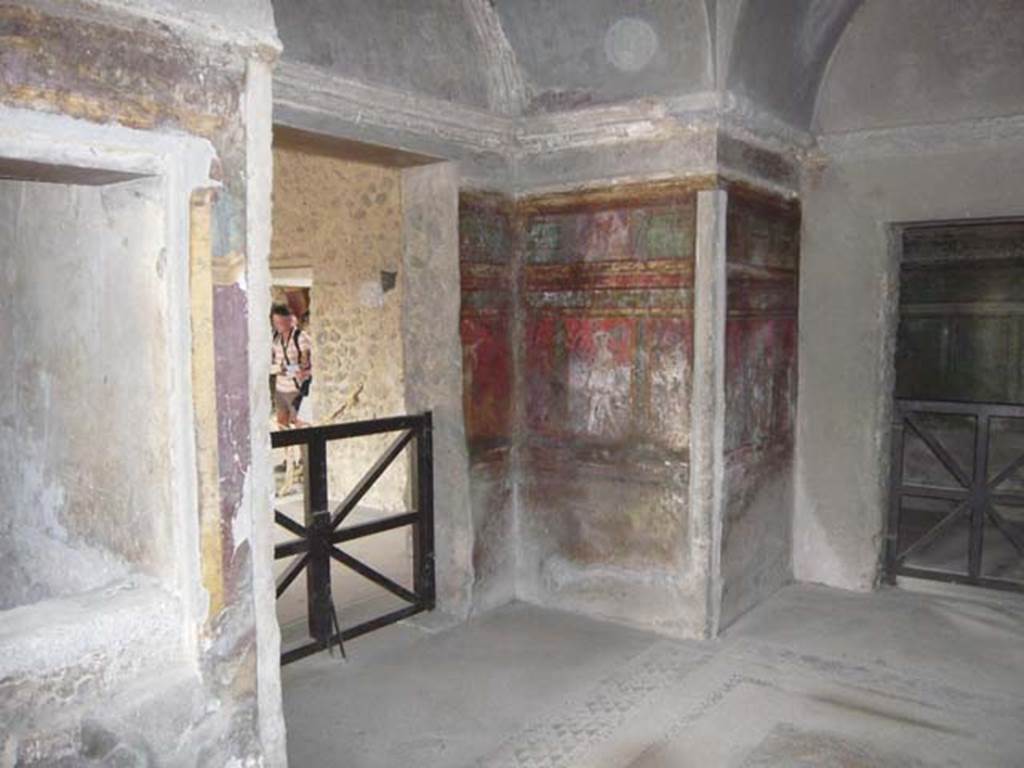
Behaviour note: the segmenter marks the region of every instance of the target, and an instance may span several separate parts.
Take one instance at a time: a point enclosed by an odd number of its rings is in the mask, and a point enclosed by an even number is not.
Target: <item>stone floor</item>
[[[945,588],[888,589],[868,595],[793,585],[759,606],[715,642],[676,642],[637,631],[516,603],[452,629],[431,634],[408,624],[389,628],[350,644],[348,663],[322,655],[284,668],[285,703],[291,768],[512,767],[578,768],[801,767],[867,768],[960,766],[971,768],[1024,766],[1024,599],[1018,596]]]

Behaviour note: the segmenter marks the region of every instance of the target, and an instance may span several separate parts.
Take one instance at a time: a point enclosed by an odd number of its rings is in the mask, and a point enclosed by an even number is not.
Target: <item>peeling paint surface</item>
[[[691,186],[666,184],[507,200],[464,198],[461,215],[463,299],[464,392],[477,485],[473,509],[484,537],[476,543],[478,569],[521,597],[675,632],[685,632],[680,596],[685,593],[689,428],[689,394],[692,365],[692,277],[695,231],[695,196]],[[514,554],[514,586],[507,571]]]
[[[495,196],[463,195],[459,203],[459,241],[461,284],[460,332],[463,354],[463,404],[470,461],[470,479],[474,517],[474,601],[480,608],[499,604],[514,596],[515,529],[513,444],[515,439],[514,276],[518,249],[518,236],[511,201]]]
[[[144,547],[175,553],[173,590],[190,608],[182,612],[175,638],[189,649],[189,658],[168,657],[165,668],[135,670],[152,676],[143,687],[134,677],[110,682],[103,696],[117,705],[88,711],[86,699],[76,711],[53,707],[37,710],[33,727],[53,730],[55,742],[42,747],[31,732],[0,736],[0,754],[13,754],[26,765],[53,764],[57,759],[87,756],[89,745],[81,740],[81,718],[88,714],[130,756],[157,750],[173,765],[224,765],[235,759],[259,762],[261,749],[255,698],[257,683],[250,529],[267,523],[244,518],[262,505],[245,497],[251,466],[252,415],[249,411],[248,297],[246,293],[246,120],[257,120],[255,100],[242,115],[247,56],[273,56],[272,51],[255,52],[221,39],[215,43],[183,29],[90,3],[37,4],[41,10],[7,3],[0,6],[0,103],[8,107],[141,131],[168,141],[158,162],[168,162],[166,214],[173,227],[177,247],[188,247],[186,231],[176,223],[188,220],[190,184],[219,186],[202,262],[213,277],[198,281],[211,293],[194,305],[212,311],[193,325],[192,351],[214,352],[215,411],[174,407],[175,420],[196,416],[194,424],[161,423],[170,394],[151,393],[141,414],[131,405],[144,389],[114,378],[107,382],[108,395],[86,399],[85,411],[130,420],[135,430],[145,427],[195,445],[174,453],[176,460],[194,459],[200,448],[216,446],[217,487],[193,501],[184,482],[178,502],[194,509],[193,515],[160,516],[142,493],[158,491],[160,482],[133,481],[131,492],[117,491],[147,523],[118,525],[103,537],[133,560],[143,561]],[[132,341],[111,346],[134,351],[126,357],[145,371],[157,371],[163,353],[167,388],[188,386],[188,342],[172,336],[172,354],[145,340],[159,337],[144,323],[136,323]],[[217,156],[203,179],[177,155],[198,138],[210,142]],[[183,261],[160,255],[139,262],[164,279],[188,283]],[[201,627],[183,620],[200,612],[203,599],[211,610]],[[117,430],[81,419],[93,438]],[[169,308],[176,321],[175,334],[186,331],[180,305]],[[119,452],[149,462],[148,448]],[[123,548],[117,538],[135,538],[146,543]],[[105,475],[117,477],[117,462],[101,468]],[[161,720],[167,727],[146,727],[140,720]],[[77,663],[69,657],[62,668],[73,675]],[[136,153],[150,157],[151,146],[139,144]],[[88,461],[103,462],[103,451],[93,451]],[[145,311],[158,312],[160,304],[151,300]],[[150,526],[166,530],[151,536],[145,533]],[[199,521],[204,539],[200,559]],[[173,451],[160,452],[167,463]],[[101,143],[99,153],[114,151]],[[115,686],[135,686],[125,693]],[[152,714],[159,700],[160,718]]]
[[[736,617],[791,579],[792,476],[797,374],[797,324],[800,210],[795,204],[736,186],[729,190],[727,222],[727,296],[725,338],[725,503],[722,540],[722,627],[728,625]]]
[[[5,348],[0,383],[8,394],[0,408],[0,485],[5,491],[0,526],[0,608],[101,587],[135,573],[171,581],[174,570],[170,515],[170,474],[167,411],[154,405],[168,401],[165,280],[156,267],[163,243],[149,233],[162,227],[163,215],[155,196],[156,183],[145,179],[104,188],[14,181],[0,182],[0,227],[7,241],[0,264],[0,317],[13,343]],[[121,365],[124,349],[136,349],[134,366]],[[140,346],[139,335],[152,341]]]

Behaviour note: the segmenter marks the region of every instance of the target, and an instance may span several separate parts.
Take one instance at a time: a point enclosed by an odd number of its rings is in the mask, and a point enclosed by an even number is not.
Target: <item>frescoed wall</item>
[[[524,230],[522,308],[525,407],[522,452],[520,587],[526,599],[648,625],[684,622],[688,479],[689,399],[692,362],[692,276],[695,223],[695,192],[678,186],[615,190],[610,194],[563,195],[529,199],[521,204]]]
[[[459,228],[462,307],[460,321],[463,350],[464,415],[469,446],[471,495],[474,514],[474,542],[475,602],[482,607],[497,605],[514,598],[514,566],[515,562],[512,457],[515,412],[513,336],[514,326],[514,272],[517,250],[514,216],[510,202],[495,196],[462,195],[460,202]]]
[[[512,597],[685,636],[704,636],[719,612],[724,624],[790,578],[791,469],[796,392],[797,292],[799,209],[793,204],[734,185],[727,188],[727,230],[725,251],[707,250],[706,259],[725,258],[726,289],[723,493],[713,513],[722,517],[721,561],[710,550],[718,544],[700,533],[708,522],[690,519],[691,396],[694,373],[694,285],[698,188],[714,186],[714,180],[629,186],[518,199],[463,195],[461,210],[462,308],[465,410],[473,467],[477,603],[492,604]]]
[[[726,322],[725,503],[722,538],[722,627],[791,578],[791,535],[793,432],[796,408],[797,360],[797,320],[800,218],[797,205],[734,187],[729,190],[727,225],[727,318]]]

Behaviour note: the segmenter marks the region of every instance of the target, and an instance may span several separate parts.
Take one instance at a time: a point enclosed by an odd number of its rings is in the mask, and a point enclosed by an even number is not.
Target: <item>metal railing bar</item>
[[[1020,494],[1000,493],[996,493],[994,494],[989,494],[988,498],[995,503],[1010,506],[1024,506],[1024,495]]]
[[[276,509],[274,510],[275,518],[275,523],[288,530],[292,533],[300,537],[305,537],[308,533],[307,529],[296,521]]]
[[[283,653],[281,659],[282,666],[327,649],[337,644],[339,639],[345,642],[415,615],[426,610],[420,604],[400,609],[344,630],[340,634],[336,633],[323,641],[314,641],[289,650]]]
[[[897,555],[896,560],[897,564],[904,562],[909,556],[935,541],[940,535],[946,531],[959,516],[970,509],[969,499],[965,499],[938,523],[901,553]]]
[[[1024,592],[1024,580],[1012,580],[993,574],[984,577],[982,563],[986,541],[985,524],[993,525],[1011,544],[1018,555],[1024,558],[1024,537],[994,505],[1024,508],[1024,494],[1011,487],[1000,493],[999,487],[1024,467],[1024,454],[1018,455],[989,481],[991,442],[993,432],[992,419],[1000,418],[1024,420],[1024,405],[897,399],[894,404],[890,498],[885,556],[886,580],[895,584],[895,576],[900,575]],[[943,571],[907,565],[906,559],[928,546],[963,519],[962,514],[971,522],[965,545],[966,567],[965,572]],[[914,432],[963,488],[957,488],[905,482],[903,455],[907,428]],[[933,430],[929,430],[919,418],[925,414],[972,417],[974,421],[973,440],[974,446],[970,478]],[[909,498],[940,499],[959,504],[901,554],[899,547],[906,535],[901,528],[904,500]]]
[[[993,491],[1000,485],[1007,480],[1018,470],[1024,467],[1024,454],[1022,454],[988,483],[988,488]]]
[[[273,447],[303,445],[307,465],[304,477],[306,523],[302,523],[275,509],[275,523],[299,537],[274,546],[275,559],[296,557],[281,574],[275,586],[278,598],[306,571],[307,619],[311,641],[281,654],[282,665],[339,645],[344,658],[343,641],[435,607],[433,500],[432,416],[428,411],[420,415],[281,431],[272,434]],[[346,630],[339,627],[333,593],[330,564],[334,560],[411,605]],[[328,501],[327,441],[390,432],[400,432],[331,514]],[[415,439],[416,455],[411,470],[415,510],[341,527],[374,484]],[[410,590],[334,545],[408,526],[412,529],[413,557],[413,586]]]
[[[1024,557],[1024,544],[1020,541],[1012,530],[1007,522],[995,509],[991,504],[986,504],[985,510],[988,516],[997,529],[1007,538],[1021,556]]]
[[[309,554],[307,553],[302,555],[289,565],[278,580],[276,584],[276,597],[279,598],[288,588],[309,563]]]
[[[335,531],[331,538],[332,543],[341,543],[414,524],[420,520],[418,512],[405,513],[339,529]]]
[[[949,415],[965,415],[1004,418],[1024,418],[1024,405],[1019,405],[995,403],[985,403],[933,400],[935,401],[921,400],[899,399],[895,402],[897,412],[902,413],[908,411]]]
[[[411,415],[378,419],[276,431],[271,433],[272,448],[279,448],[305,444],[316,438],[328,441],[393,432],[418,428],[423,423],[424,415]]]
[[[387,450],[374,464],[335,510],[331,520],[331,527],[337,528],[352,511],[373,485],[415,436],[415,430],[410,429],[394,440]]]
[[[966,499],[969,494],[969,489],[959,489],[945,488],[934,486],[912,485],[902,485],[897,489],[900,495],[912,498],[925,498],[958,501]]]
[[[297,539],[275,545],[274,552],[274,559],[280,559],[310,552],[310,544],[308,539]]]
[[[928,433],[927,429],[922,425],[914,414],[905,412],[904,417],[906,422],[930,449],[932,452],[963,487],[968,488],[972,485],[972,481],[956,460],[945,448],[937,438]]]
[[[1000,579],[984,577],[972,577],[966,574],[960,574],[951,572],[904,566],[900,566],[895,570],[896,575],[939,581],[947,583],[977,586],[1011,592],[1024,593],[1024,583],[1007,581]]]
[[[330,551],[331,557],[354,571],[365,578],[404,600],[411,603],[418,603],[419,599],[415,593],[407,589],[355,558],[333,546]]]
[[[346,641],[353,639],[367,633],[410,617],[424,611],[424,607],[418,603],[414,605],[405,607],[347,629],[342,631],[342,639]]]

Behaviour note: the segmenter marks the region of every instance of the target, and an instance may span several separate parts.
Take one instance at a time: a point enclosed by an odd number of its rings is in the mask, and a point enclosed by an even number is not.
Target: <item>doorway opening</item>
[[[310,385],[295,410],[293,428],[318,430],[334,425],[401,416],[410,412],[407,401],[404,313],[407,288],[403,263],[404,230],[402,169],[435,161],[428,158],[276,126],[274,138],[274,194],[270,300],[278,312],[286,308],[304,339],[293,347],[310,351],[285,362],[309,364]],[[417,508],[413,451],[393,459],[352,510],[344,514],[345,525],[376,529],[374,536],[348,541],[342,554],[350,560],[330,567],[329,588],[340,629],[364,624],[409,608],[402,596],[417,592],[414,529],[387,524]],[[275,444],[293,443],[274,450],[276,485],[275,509],[295,524],[276,526],[276,545],[292,541],[301,526],[311,531],[313,506],[336,510],[392,444],[394,434],[365,430],[356,435],[324,442],[324,466],[313,467],[307,441],[275,438]],[[301,553],[275,561],[279,590],[277,609],[285,658],[296,658],[295,649],[306,646],[315,621],[312,592],[316,569],[303,568]],[[322,472],[327,488],[323,500],[306,498],[316,492],[305,477]],[[280,431],[280,407],[268,415],[274,431]]]
[[[902,575],[1011,590],[1024,590],[1024,221],[989,221],[985,222],[929,224],[907,227],[902,233],[890,500],[885,569],[890,582]]]

